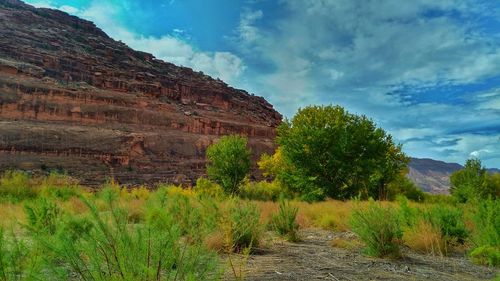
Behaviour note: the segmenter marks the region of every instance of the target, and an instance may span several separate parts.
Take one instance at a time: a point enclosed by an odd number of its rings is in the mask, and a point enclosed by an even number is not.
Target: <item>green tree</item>
[[[315,197],[327,196],[339,199],[345,199],[362,194],[376,198],[385,199],[387,195],[387,186],[406,167],[408,159],[401,150],[401,146],[394,143],[391,136],[381,129],[376,127],[373,121],[364,116],[351,114],[339,106],[310,106],[299,110],[292,120],[283,122],[279,128],[277,141],[281,148],[282,161],[288,162],[287,168],[280,177],[307,196],[311,194]]]
[[[450,177],[451,186],[450,189],[450,193],[460,202],[465,202],[479,195],[477,193],[485,184],[486,177],[487,175],[486,170],[479,159],[470,159],[466,161],[464,168],[453,173]]]
[[[206,155],[208,160],[207,171],[208,177],[222,186],[225,192],[232,194],[237,193],[239,185],[248,174],[250,170],[251,164],[250,160],[251,152],[247,147],[247,139],[240,136],[233,135],[222,137],[218,142],[208,147]]]

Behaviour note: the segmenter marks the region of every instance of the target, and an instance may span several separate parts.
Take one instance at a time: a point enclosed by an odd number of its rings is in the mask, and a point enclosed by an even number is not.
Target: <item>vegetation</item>
[[[386,199],[388,195],[388,186],[401,172],[406,166],[408,159],[401,151],[401,146],[395,144],[391,136],[378,127],[368,117],[351,114],[338,106],[310,106],[300,110],[290,121],[286,121],[279,127],[277,142],[280,147],[274,156],[264,156],[258,165],[264,169],[266,174],[274,176],[293,190],[300,193],[303,199],[312,201],[328,197],[338,199],[348,199],[360,194],[365,198],[369,197],[382,199]]]
[[[496,199],[500,197],[500,174],[489,174],[483,166],[479,159],[469,159],[466,163],[464,169],[454,172],[450,177],[451,186],[450,191],[453,196],[460,202],[466,202],[472,200],[477,200],[486,199],[490,197]]]
[[[237,194],[239,185],[250,171],[250,157],[251,153],[247,146],[247,140],[243,137],[234,135],[232,136],[224,136],[216,143],[208,147],[206,154],[209,163],[207,166],[207,174],[212,180],[221,185],[225,192],[229,194]]]
[[[353,232],[357,234],[366,245],[366,253],[373,256],[382,257],[386,256],[393,257],[399,257],[400,255],[399,241],[402,237],[403,234],[397,214],[394,209],[388,207],[384,207],[377,203],[372,202],[365,208],[359,208],[354,210],[351,216],[351,227]]]
[[[500,175],[487,173],[479,160],[468,160],[464,169],[452,174],[453,196],[425,194],[405,177],[407,158],[387,134],[366,117],[350,114],[340,107],[329,106],[319,107],[311,106],[299,111],[291,121],[286,121],[278,130],[278,147],[273,155],[263,155],[258,164],[269,181],[254,182],[249,180],[250,156],[246,138],[238,136],[225,136],[207,149],[207,178],[199,178],[194,188],[161,184],[153,187],[142,186],[126,188],[111,180],[96,191],[90,192],[65,174],[51,173],[43,177],[34,177],[25,172],[6,171],[0,181],[0,280],[216,280],[229,270],[237,280],[243,278],[245,270],[238,269],[233,255],[247,257],[258,247],[265,247],[266,229],[274,231],[290,242],[300,241],[299,228],[318,227],[335,231],[351,231],[357,234],[335,239],[331,245],[352,249],[364,246],[366,254],[378,257],[400,258],[402,244],[417,252],[443,256],[459,250],[476,263],[491,266],[500,266],[500,206],[498,202]]]
[[[299,227],[298,222],[297,224],[296,219],[298,212],[298,208],[291,206],[289,202],[283,199],[281,199],[279,203],[279,212],[272,216],[271,223],[272,228],[279,234],[289,241],[296,242],[300,240],[298,233]]]

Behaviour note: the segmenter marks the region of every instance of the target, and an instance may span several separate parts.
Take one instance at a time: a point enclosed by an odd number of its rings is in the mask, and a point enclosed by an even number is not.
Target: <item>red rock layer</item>
[[[156,59],[151,54],[135,51],[125,45],[110,38],[92,23],[56,10],[34,8],[16,0],[0,0],[0,169],[21,168],[36,171],[52,169],[62,169],[88,183],[99,183],[112,176],[122,183],[191,182],[205,172],[205,148],[222,135],[237,134],[248,136],[255,159],[263,152],[272,150],[276,127],[281,120],[281,115],[264,99],[230,87],[225,83],[198,72]]]

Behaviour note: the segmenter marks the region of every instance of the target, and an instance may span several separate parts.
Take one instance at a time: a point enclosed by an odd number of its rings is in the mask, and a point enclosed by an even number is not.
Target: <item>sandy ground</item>
[[[330,242],[335,238],[346,234],[317,229],[308,229],[301,232],[302,242],[296,243],[290,243],[282,241],[270,243],[266,248],[257,253],[251,255],[248,259],[247,266],[242,268],[245,272],[245,280],[333,280],[337,281],[344,280],[352,281],[363,280],[424,280],[455,281],[492,280],[499,270],[472,264],[463,256],[451,257],[432,256],[413,253],[407,249],[403,249],[403,258],[399,260],[380,259],[368,257],[362,254],[360,250],[349,250],[332,247]],[[234,279],[234,276],[228,275],[227,280]]]

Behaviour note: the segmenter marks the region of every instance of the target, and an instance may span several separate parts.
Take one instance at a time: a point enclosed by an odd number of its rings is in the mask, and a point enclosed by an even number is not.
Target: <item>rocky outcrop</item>
[[[133,50],[120,42],[114,41],[92,23],[56,10],[34,8],[16,0],[0,0],[0,169],[21,168],[37,171],[58,168],[87,181],[91,184],[101,182],[111,175],[123,183],[182,182],[189,183],[205,172],[205,148],[222,135],[239,134],[247,136],[255,157],[272,150],[276,126],[281,122],[281,116],[265,99],[231,87],[200,72],[156,59],[153,55]]]

